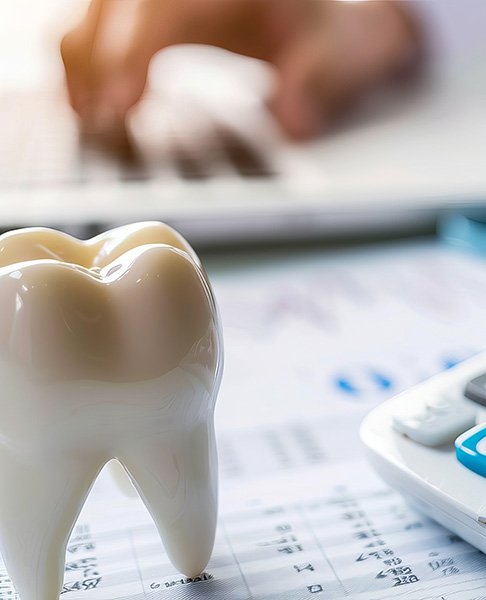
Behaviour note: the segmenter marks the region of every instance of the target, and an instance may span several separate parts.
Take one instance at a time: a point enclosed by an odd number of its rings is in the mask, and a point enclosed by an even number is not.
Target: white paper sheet
[[[358,437],[359,423],[368,410],[388,396],[484,348],[486,325],[486,262],[430,244],[402,244],[365,252],[354,250],[290,258],[247,260],[237,267],[209,262],[225,325],[226,371],[217,413],[221,476],[220,519],[215,550],[210,565],[200,581],[190,581],[175,572],[164,552],[154,526],[139,499],[121,494],[108,472],[103,473],[93,491],[69,543],[63,598],[78,600],[145,598],[239,600],[294,600],[320,598],[471,600],[483,598],[486,584],[486,556],[407,506],[400,496],[378,480],[365,463]],[[16,598],[4,570],[0,580],[0,600]]]

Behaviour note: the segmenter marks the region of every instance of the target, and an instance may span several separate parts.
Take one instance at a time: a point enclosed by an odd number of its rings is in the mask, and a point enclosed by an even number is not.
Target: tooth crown
[[[0,331],[0,352],[5,358],[19,363],[35,376],[57,379],[90,379],[114,381],[144,380],[159,376],[175,367],[207,335],[210,328],[215,326],[212,309],[200,271],[187,255],[169,246],[147,245],[128,252],[98,272],[51,260],[41,260],[13,265],[12,270],[5,268],[0,276],[0,310],[4,316]]]
[[[9,572],[23,600],[52,600],[58,595],[62,581],[65,544],[94,479],[107,460],[118,458],[133,480],[156,523],[167,550],[176,567],[188,575],[195,575],[205,568],[213,546],[217,498],[217,466],[213,424],[214,405],[222,373],[222,344],[219,320],[211,288],[197,256],[181,236],[162,223],[146,223],[119,228],[85,242],[48,229],[29,229],[0,236],[0,375],[2,382],[0,437],[0,544]]]
[[[122,228],[84,243],[60,233],[43,229],[34,229],[6,234],[0,247],[0,311],[4,316],[0,322],[0,354],[28,369],[29,375],[54,379],[139,380],[154,378],[174,368],[188,352],[216,327],[213,301],[206,279],[192,250],[168,226],[155,225]]]

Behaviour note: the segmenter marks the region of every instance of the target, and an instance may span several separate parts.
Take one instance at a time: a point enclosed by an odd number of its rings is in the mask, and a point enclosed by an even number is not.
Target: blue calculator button
[[[476,426],[462,434],[455,440],[456,454],[457,459],[465,466],[472,471],[482,476],[486,477],[486,424],[482,424]]]

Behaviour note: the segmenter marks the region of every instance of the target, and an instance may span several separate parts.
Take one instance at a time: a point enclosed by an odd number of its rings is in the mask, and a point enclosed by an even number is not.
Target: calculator
[[[486,353],[482,353],[388,400],[372,411],[361,424],[361,436],[369,459],[376,470],[386,482],[399,491],[417,508],[482,551],[486,553]]]

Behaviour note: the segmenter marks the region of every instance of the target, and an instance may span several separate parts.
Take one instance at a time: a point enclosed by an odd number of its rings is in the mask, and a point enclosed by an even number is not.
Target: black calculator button
[[[468,382],[464,394],[467,398],[481,405],[486,406],[486,372]]]

